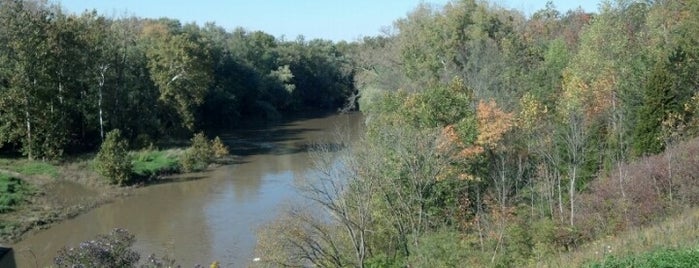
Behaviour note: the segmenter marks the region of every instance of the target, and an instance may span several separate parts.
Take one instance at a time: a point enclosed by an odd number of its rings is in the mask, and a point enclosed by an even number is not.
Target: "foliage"
[[[469,257],[469,252],[472,248],[468,244],[462,237],[462,235],[455,231],[438,231],[428,233],[420,238],[420,247],[416,249],[410,257],[409,263],[413,266],[418,267],[457,267],[463,265],[463,261]]]
[[[132,248],[136,240],[135,236],[124,229],[119,228],[115,228],[108,234],[98,235],[95,239],[87,241],[81,242],[78,247],[63,248],[57,252],[57,256],[54,259],[54,263],[59,267],[112,267],[116,268],[129,267],[153,268],[180,267],[175,260],[167,257],[160,258],[152,254],[147,257],[142,264],[138,265],[142,255]]]
[[[196,134],[192,137],[190,146],[181,157],[180,161],[183,171],[188,172],[196,171],[200,171],[206,169],[211,162],[213,158],[212,157],[214,152],[212,148],[211,143],[204,134],[205,133],[201,132]]]
[[[699,140],[696,139],[668,148],[664,154],[646,157],[640,159],[633,163],[620,165],[607,176],[601,177],[590,184],[588,193],[582,196],[585,205],[581,212],[586,219],[603,218],[607,220],[602,224],[594,220],[587,220],[581,227],[598,236],[619,232],[635,226],[643,226],[671,213],[673,208],[691,206],[694,202],[699,201],[699,186],[693,178],[698,171],[697,166],[699,162],[695,155],[699,152]]]
[[[16,172],[25,175],[30,176],[43,175],[54,178],[58,177],[59,173],[58,168],[54,165],[46,161],[27,160],[17,159],[0,159],[0,166],[4,169]]]
[[[74,15],[40,1],[7,1],[0,10],[0,145],[3,151],[33,158],[59,158],[72,151],[91,150],[101,143],[103,129],[122,129],[122,139],[142,145],[165,138],[185,137],[204,129],[235,127],[243,118],[275,119],[288,112],[310,109],[337,109],[351,96],[366,116],[367,136],[340,162],[319,164],[317,178],[303,190],[313,203],[331,214],[321,217],[300,209],[269,228],[265,248],[272,264],[331,266],[498,266],[536,264],[559,252],[575,250],[589,241],[649,224],[699,202],[695,136],[699,131],[699,75],[699,5],[694,1],[607,1],[593,14],[580,9],[563,12],[550,3],[530,16],[485,1],[453,1],[443,6],[422,4],[380,35],[350,43],[321,40],[281,40],[263,32],[239,28],[229,31],[213,24],[199,26],[170,19],[106,18],[93,12]],[[178,159],[183,171],[204,170],[213,159],[229,153],[220,139],[208,140],[201,132],[192,138],[192,145]],[[121,165],[101,166],[103,174],[118,184],[129,180],[125,144],[108,134],[98,157]],[[173,168],[175,156],[154,151],[133,154],[135,174],[142,176]],[[50,167],[38,165],[22,172],[50,173]]]
[[[127,231],[123,229],[115,229],[106,235],[100,235],[94,240],[82,242],[77,248],[64,248],[60,250],[54,260],[54,263],[59,267],[135,267],[140,259],[140,254],[131,249],[135,241],[135,237]]]
[[[695,227],[699,216],[698,208],[688,208],[677,214],[650,225],[621,232],[614,235],[601,237],[591,242],[582,245],[574,251],[544,256],[530,266],[547,266],[551,267],[566,266],[580,267],[592,263],[601,263],[608,256],[615,256],[615,258],[623,258],[627,256],[638,256],[661,249],[676,249],[680,250],[696,248],[696,242],[697,232]]]
[[[352,60],[348,56],[352,47],[322,40],[283,40],[262,32],[249,32],[241,28],[230,31],[211,23],[206,25],[184,24],[172,19],[111,18],[92,12],[68,14],[57,5],[43,1],[22,1],[8,0],[2,2],[0,13],[0,123],[0,147],[9,152],[22,153],[30,159],[61,159],[64,155],[93,151],[103,141],[105,129],[121,129],[124,137],[132,144],[143,146],[164,138],[181,138],[203,129],[232,128],[243,118],[258,118],[267,114],[271,119],[283,113],[311,109],[333,110],[343,105],[346,98],[354,93]]]
[[[597,268],[607,267],[611,268],[616,267],[637,267],[641,268],[660,267],[696,267],[699,263],[699,250],[694,248],[690,248],[688,249],[660,249],[642,254],[622,257],[617,257],[613,255],[607,257],[601,261],[586,265],[586,267]]]
[[[19,179],[2,174],[0,174],[0,213],[5,213],[14,210],[14,208],[24,202],[31,193],[31,187],[25,182]]]
[[[154,176],[177,172],[179,168],[179,155],[173,151],[168,151],[148,149],[135,152],[130,154],[133,172],[134,175],[143,178],[150,178]]]
[[[228,147],[224,144],[220,138],[217,135],[211,143],[211,148],[213,152],[213,156],[216,158],[221,158],[229,155],[230,153]]]
[[[102,144],[99,151],[94,160],[96,171],[109,180],[110,183],[122,185],[130,181],[133,167],[127,151],[128,145],[121,135],[121,131],[117,129],[107,133],[105,140]]]
[[[652,154],[659,153],[663,148],[663,143],[661,139],[661,123],[667,115],[671,111],[669,105],[673,102],[675,98],[671,93],[672,81],[666,69],[662,67],[656,67],[651,76],[644,92],[644,104],[640,110],[640,114],[639,123],[634,130],[634,150],[637,155]]]
[[[158,88],[160,93],[158,100],[170,107],[178,113],[183,126],[190,130],[194,129],[195,117],[194,112],[204,101],[205,96],[213,78],[211,67],[212,61],[210,54],[198,31],[188,31],[187,25],[182,29],[172,29],[165,23],[152,22],[146,24],[143,30],[147,41],[150,45],[146,53],[151,79]]]
[[[312,198],[313,203],[338,209],[365,194],[369,213],[348,213],[317,226],[316,219],[307,221],[294,237],[285,237],[287,245],[302,244],[295,252],[335,248],[338,252],[328,255],[355,265],[437,266],[467,263],[472,266],[513,266],[534,265],[560,252],[573,251],[595,239],[645,225],[695,203],[693,140],[676,147],[679,141],[690,139],[696,125],[696,92],[697,50],[695,33],[697,6],[680,1],[651,2],[617,1],[603,3],[597,15],[580,10],[559,12],[552,3],[528,18],[519,13],[486,2],[460,1],[440,6],[422,4],[380,36],[364,38],[355,47],[356,80],[367,125],[366,139],[359,145],[367,150],[351,152],[350,171],[345,183],[362,182],[361,192],[347,191],[342,183],[317,184],[323,189],[339,189],[321,200]],[[369,228],[360,247],[350,247],[351,236],[340,236],[336,228],[360,232]],[[473,252],[467,256],[445,256],[438,245],[432,243],[435,237],[447,248]],[[364,248],[371,252],[358,260],[348,257]],[[324,237],[323,243],[304,244],[318,237]],[[367,215],[368,222],[358,221],[357,215]],[[656,156],[638,157],[663,152]]]

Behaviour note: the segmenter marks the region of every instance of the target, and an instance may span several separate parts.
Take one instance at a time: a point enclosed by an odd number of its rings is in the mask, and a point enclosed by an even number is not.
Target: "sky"
[[[402,18],[421,3],[445,4],[450,0],[270,0],[198,0],[194,1],[172,0],[53,0],[54,3],[60,3],[66,11],[80,13],[86,10],[97,10],[99,14],[112,17],[136,16],[146,18],[157,18],[166,17],[178,19],[183,23],[195,22],[200,25],[210,21],[230,31],[239,26],[251,31],[260,30],[279,38],[283,37],[289,41],[302,34],[308,40],[318,38],[340,41],[354,41],[366,36],[374,36],[381,33],[382,28],[389,26],[397,19]],[[490,0],[498,5],[523,11],[527,15],[543,8],[548,0]],[[600,0],[553,0],[554,4],[563,12],[579,7],[591,12],[596,11]]]

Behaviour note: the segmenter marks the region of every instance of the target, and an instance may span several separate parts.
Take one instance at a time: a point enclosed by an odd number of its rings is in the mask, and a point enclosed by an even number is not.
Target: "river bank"
[[[51,223],[49,228],[32,228],[21,237],[21,241],[12,244],[19,267],[33,266],[35,262],[41,267],[50,265],[58,249],[65,246],[74,247],[101,234],[109,233],[114,228],[123,228],[136,236],[135,248],[144,258],[149,255],[166,256],[176,259],[178,264],[186,267],[218,261],[225,267],[246,267],[254,259],[253,252],[257,240],[256,233],[257,228],[275,220],[277,210],[299,198],[294,187],[294,181],[308,173],[313,165],[308,153],[313,144],[331,144],[337,141],[338,132],[355,138],[361,133],[361,114],[345,115],[325,115],[288,120],[274,124],[254,125],[225,132],[216,133],[230,149],[230,154],[236,156],[221,164],[210,165],[205,172],[170,175],[147,184],[120,188],[123,192],[119,195],[103,197],[105,201],[92,208],[81,211],[75,216]],[[90,178],[73,178],[60,167],[60,177],[64,177],[97,193],[108,193],[112,187],[99,182],[93,185]],[[89,163],[74,165],[73,170],[89,169]]]
[[[0,173],[9,176],[20,179],[31,188],[31,194],[26,196],[26,200],[17,206],[11,211],[0,214],[0,244],[8,245],[20,241],[27,233],[48,228],[55,223],[72,218],[93,208],[131,194],[136,186],[119,187],[108,183],[90,168],[88,160],[79,159],[56,165],[45,164],[54,168],[47,172],[29,175],[7,169],[7,165],[25,165],[32,162],[22,159],[2,159],[5,167],[0,169]]]
[[[74,217],[99,206],[133,194],[134,189],[152,184],[175,181],[176,177],[171,175],[182,174],[180,166],[180,158],[186,152],[184,148],[157,150],[151,148],[129,153],[133,167],[133,184],[120,186],[112,184],[96,172],[93,166],[93,156],[89,154],[57,164],[41,161],[21,159],[0,158],[0,175],[16,183],[4,191],[17,195],[6,211],[0,210],[0,244],[10,244],[21,240],[24,234],[48,228],[53,224]],[[233,156],[221,156],[214,162],[205,164],[211,167],[222,164],[233,163]],[[23,188],[20,193],[13,193],[17,187]]]

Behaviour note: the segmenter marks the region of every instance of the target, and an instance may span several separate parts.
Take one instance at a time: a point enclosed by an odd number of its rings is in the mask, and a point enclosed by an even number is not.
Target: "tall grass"
[[[30,176],[43,175],[48,176],[52,178],[57,178],[59,174],[57,167],[47,162],[23,159],[0,159],[0,168],[12,171],[24,175]]]
[[[609,236],[586,244],[572,252],[559,255],[536,265],[540,267],[579,267],[587,264],[596,267],[645,267],[637,265],[607,266],[597,266],[608,261],[612,263],[627,264],[631,261],[650,262],[670,256],[681,255],[687,260],[695,260],[699,252],[699,208],[689,208],[682,213],[655,224],[642,228],[631,229],[614,236]],[[699,267],[699,262],[694,265],[689,267]],[[694,256],[689,258],[684,255]]]
[[[3,213],[11,211],[18,205],[25,201],[27,197],[31,192],[31,188],[25,183],[19,179],[2,174],[0,174],[0,213]]]
[[[612,255],[601,261],[592,263],[586,266],[593,268],[622,268],[626,267],[649,268],[663,267],[684,268],[691,268],[699,266],[699,248],[683,249],[669,249],[665,248],[637,255],[632,255],[621,258]]]
[[[181,150],[153,150],[149,149],[131,153],[133,172],[137,177],[147,178],[159,175],[174,173],[178,172],[180,168],[179,159],[179,155],[181,155]]]

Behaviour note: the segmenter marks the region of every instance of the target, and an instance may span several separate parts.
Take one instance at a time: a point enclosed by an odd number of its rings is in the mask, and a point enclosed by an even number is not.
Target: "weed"
[[[179,162],[177,153],[173,151],[164,151],[148,149],[132,153],[130,155],[133,168],[133,172],[137,177],[148,178],[159,175],[178,172],[179,168]]]
[[[0,175],[0,213],[3,213],[11,211],[18,205],[25,201],[27,197],[31,192],[31,188],[25,183],[21,180],[16,178],[1,174]]]
[[[58,177],[58,169],[53,165],[47,162],[31,160],[21,159],[0,159],[0,168],[16,172],[20,174],[29,176],[44,175],[54,178]]]

